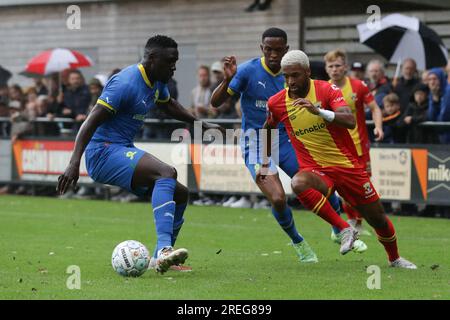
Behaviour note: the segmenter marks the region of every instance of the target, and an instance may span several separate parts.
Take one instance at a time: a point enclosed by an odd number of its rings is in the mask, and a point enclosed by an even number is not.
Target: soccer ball
[[[128,240],[122,242],[116,246],[112,254],[112,266],[115,271],[120,275],[126,277],[138,277],[145,273],[148,267],[150,261],[150,257],[148,249],[141,243],[137,241],[133,240]]]

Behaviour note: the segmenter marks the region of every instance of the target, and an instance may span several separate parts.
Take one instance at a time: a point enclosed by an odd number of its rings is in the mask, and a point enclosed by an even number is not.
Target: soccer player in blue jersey
[[[307,242],[296,229],[291,209],[287,204],[284,190],[277,171],[276,164],[287,174],[292,178],[299,170],[298,162],[293,148],[290,142],[284,124],[278,127],[279,133],[276,146],[272,146],[272,150],[278,150],[278,156],[271,159],[269,171],[273,173],[269,175],[264,180],[259,173],[261,165],[261,156],[259,130],[263,128],[267,115],[267,100],[285,87],[285,80],[281,70],[281,59],[289,49],[286,32],[278,28],[268,28],[262,35],[262,44],[260,45],[263,55],[245,62],[237,67],[235,56],[229,56],[224,59],[224,70],[225,78],[212,94],[211,103],[213,107],[219,107],[229,96],[240,95],[241,100],[242,122],[241,148],[246,165],[257,185],[272,205],[272,213],[281,227],[291,239],[292,243],[301,262],[318,262],[317,256]],[[340,210],[337,197],[333,194],[329,199],[336,211]],[[362,242],[358,241],[354,247],[354,251],[358,251]],[[252,131],[251,135],[246,133]]]
[[[76,137],[74,151],[65,172],[58,179],[57,191],[61,194],[65,193],[69,186],[75,186],[79,177],[79,168],[82,155],[85,150],[86,165],[88,173],[95,182],[119,186],[138,195],[151,194],[152,204],[157,235],[157,243],[154,255],[156,271],[162,274],[172,267],[182,265],[188,257],[188,252],[185,248],[173,249],[174,243],[184,221],[183,214],[186,208],[188,199],[188,189],[177,181],[177,173],[175,169],[149,154],[133,146],[133,138],[142,126],[145,115],[153,108],[162,108],[175,119],[191,123],[198,120],[169,95],[167,83],[174,73],[178,55],[177,43],[167,36],[157,35],[149,39],[146,45],[142,62],[128,67],[112,77],[107,83],[95,106],[81,127]],[[203,129],[221,129],[218,125],[202,122]]]

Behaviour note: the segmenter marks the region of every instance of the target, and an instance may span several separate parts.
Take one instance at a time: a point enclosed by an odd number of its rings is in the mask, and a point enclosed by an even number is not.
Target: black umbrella
[[[438,34],[433,30],[414,17],[410,17],[399,14],[392,14],[385,17],[379,21],[379,26],[375,23],[363,23],[356,26],[359,32],[360,42],[368,46],[384,57],[392,63],[396,63],[410,57],[416,61],[418,69],[423,70],[435,67],[441,67],[447,65],[448,55],[448,51]]]
[[[0,87],[8,86],[7,85],[8,80],[12,77],[12,76],[11,72],[5,69],[1,66],[0,67]]]

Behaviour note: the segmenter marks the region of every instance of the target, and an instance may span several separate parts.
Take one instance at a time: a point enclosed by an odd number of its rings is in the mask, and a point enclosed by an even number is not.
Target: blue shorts
[[[291,178],[299,171],[299,167],[297,158],[295,152],[289,139],[287,135],[281,134],[279,138],[279,143],[278,147],[279,151],[278,157],[275,157],[275,159],[271,159],[269,169],[270,172],[274,173],[278,172],[277,165]],[[242,151],[244,156],[246,166],[250,172],[254,180],[256,180],[256,174],[261,164],[261,156],[256,157],[251,155],[249,146],[248,144],[242,147]]]
[[[133,174],[139,160],[145,153],[144,151],[137,148],[133,145],[123,145],[103,143],[90,147],[88,147],[85,152],[85,159],[87,171],[89,175],[95,182],[118,186],[139,196],[146,194],[148,192],[148,188],[144,188],[132,189],[131,185]]]

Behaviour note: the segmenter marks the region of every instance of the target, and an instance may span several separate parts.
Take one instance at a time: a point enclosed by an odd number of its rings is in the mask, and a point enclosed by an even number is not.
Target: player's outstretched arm
[[[224,79],[214,91],[211,97],[211,101],[210,102],[213,107],[217,108],[221,106],[231,96],[227,91],[230,83],[237,71],[237,65],[235,56],[229,56],[224,58],[223,68],[224,70]]]
[[[79,168],[82,155],[86,147],[97,128],[101,124],[111,117],[111,112],[101,105],[97,104],[92,110],[80,128],[75,140],[75,147],[68,165],[65,171],[58,179],[58,184],[56,189],[59,194],[64,194],[71,184],[75,187],[79,177]]]
[[[178,102],[174,98],[170,98],[166,104],[158,104],[158,106],[165,110],[168,115],[177,120],[192,124],[195,121],[200,121]],[[211,129],[220,129],[224,134],[225,129],[218,125],[203,121],[202,122],[202,126],[204,130]]]
[[[351,111],[350,107],[346,106],[344,107],[340,107],[336,109],[335,116],[333,123],[334,123],[340,126],[350,129],[354,129],[356,126],[356,120],[354,116]]]
[[[382,113],[380,108],[374,99],[373,101],[368,104],[372,114],[372,118],[374,121],[375,126],[374,131],[375,137],[375,141],[382,141],[384,137],[383,127],[382,120]]]
[[[323,118],[327,121],[349,129],[354,129],[356,125],[356,120],[351,111],[350,107],[346,106],[339,107],[334,111],[322,109],[318,107],[313,105],[308,99],[300,98],[294,101],[293,105],[301,108],[305,108],[311,113],[319,116]]]

